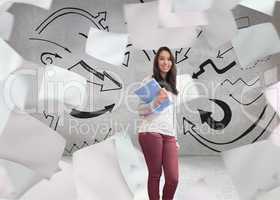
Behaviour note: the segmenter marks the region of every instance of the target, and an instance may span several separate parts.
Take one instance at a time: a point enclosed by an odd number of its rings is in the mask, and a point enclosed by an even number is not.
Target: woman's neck
[[[162,80],[166,80],[166,73],[160,73],[162,78],[164,79]]]

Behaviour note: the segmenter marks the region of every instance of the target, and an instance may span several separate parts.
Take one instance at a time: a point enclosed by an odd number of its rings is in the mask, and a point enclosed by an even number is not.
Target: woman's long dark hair
[[[176,95],[179,93],[176,87],[176,81],[177,71],[175,63],[175,59],[170,49],[169,48],[164,46],[165,47],[160,47],[157,52],[154,59],[153,70],[153,78],[154,78],[159,82],[160,86],[171,92]],[[171,68],[167,74],[165,79],[161,76],[159,67],[158,63],[158,59],[160,54],[162,51],[166,51],[169,52],[170,56],[170,61],[171,59],[172,64]]]

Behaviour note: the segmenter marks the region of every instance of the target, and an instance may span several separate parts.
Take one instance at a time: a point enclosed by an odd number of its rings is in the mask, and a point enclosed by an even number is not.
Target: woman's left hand
[[[178,142],[176,140],[176,146],[179,150],[180,148],[180,146]]]

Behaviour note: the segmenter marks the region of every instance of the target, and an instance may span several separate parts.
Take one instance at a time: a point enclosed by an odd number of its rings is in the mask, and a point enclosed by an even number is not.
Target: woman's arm
[[[137,110],[138,108],[138,112],[140,116],[145,116],[149,115],[153,113],[157,106],[156,103],[156,99],[150,102],[151,103],[147,103],[140,101],[140,103],[138,105]]]

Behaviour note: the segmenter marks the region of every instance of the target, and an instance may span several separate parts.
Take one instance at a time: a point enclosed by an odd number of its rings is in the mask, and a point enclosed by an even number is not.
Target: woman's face
[[[166,73],[171,69],[172,63],[169,52],[164,50],[162,51],[161,51],[159,55],[158,60],[159,69],[161,73]]]

